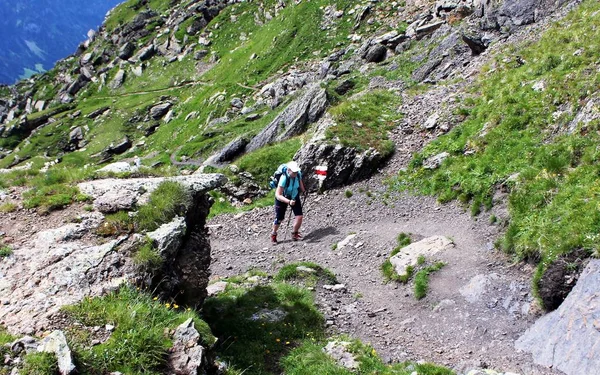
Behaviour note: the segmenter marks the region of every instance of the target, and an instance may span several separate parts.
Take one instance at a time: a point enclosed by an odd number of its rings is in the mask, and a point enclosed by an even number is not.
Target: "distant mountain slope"
[[[86,39],[88,30],[99,28],[107,11],[122,1],[118,0],[94,0],[85,2],[74,0],[56,0],[16,1],[0,0],[0,83],[11,84],[34,73],[51,69],[57,61],[75,52],[78,44]]]

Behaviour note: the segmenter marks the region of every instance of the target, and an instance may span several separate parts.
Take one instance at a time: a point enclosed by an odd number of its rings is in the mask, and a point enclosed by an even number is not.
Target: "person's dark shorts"
[[[280,222],[284,221],[286,211],[288,206],[288,204],[281,202],[276,199],[275,200],[275,212],[276,220]],[[295,203],[293,207],[292,205],[292,210],[295,216],[301,216],[303,215],[302,206],[300,198],[298,198]]]

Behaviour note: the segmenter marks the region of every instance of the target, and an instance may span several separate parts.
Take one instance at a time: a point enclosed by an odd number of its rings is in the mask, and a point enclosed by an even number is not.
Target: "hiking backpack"
[[[278,186],[281,176],[287,172],[287,165],[285,164],[281,164],[273,174],[270,178],[269,185],[271,189],[275,188]],[[287,179],[286,184],[285,188],[284,186],[284,191],[287,190],[287,186],[289,183],[289,179]]]

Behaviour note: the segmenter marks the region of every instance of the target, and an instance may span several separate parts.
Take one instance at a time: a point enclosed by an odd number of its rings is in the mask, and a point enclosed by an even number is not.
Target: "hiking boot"
[[[292,232],[292,235],[291,236],[293,241],[297,241],[302,239],[301,234],[300,236],[299,232]]]
[[[278,243],[277,238],[277,234],[275,233],[276,234],[271,234],[271,243],[275,245],[276,244]]]

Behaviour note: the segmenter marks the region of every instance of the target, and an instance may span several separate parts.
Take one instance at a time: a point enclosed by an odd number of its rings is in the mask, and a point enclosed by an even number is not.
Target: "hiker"
[[[302,180],[302,174],[298,165],[296,162],[292,161],[286,164],[287,168],[285,172],[281,176],[278,183],[275,194],[275,217],[271,237],[271,243],[277,244],[277,232],[281,224],[285,217],[287,206],[290,205],[295,217],[292,235],[292,240],[296,241],[301,239],[299,232],[303,217],[302,207],[300,197],[300,193],[305,193],[305,187]]]

